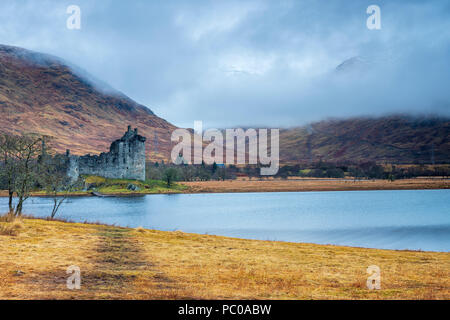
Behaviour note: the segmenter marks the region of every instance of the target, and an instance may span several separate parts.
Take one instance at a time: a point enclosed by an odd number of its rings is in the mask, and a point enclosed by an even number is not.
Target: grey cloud
[[[238,125],[261,126],[292,126],[329,117],[384,114],[397,112],[450,114],[450,93],[447,88],[450,78],[450,6],[448,1],[355,1],[335,0],[325,2],[313,1],[227,1],[222,2],[196,1],[174,1],[161,3],[141,0],[131,2],[117,1],[6,1],[0,3],[0,42],[56,55],[79,66],[139,102],[149,107],[158,115],[179,126],[192,126],[194,120],[203,120],[206,127],[228,127]],[[66,6],[77,3],[82,9],[82,30],[70,31],[65,28]],[[366,28],[366,7],[374,2],[381,7],[382,29],[374,32]],[[344,74],[336,73],[335,66],[354,56],[362,57],[368,64],[361,70],[352,70]]]

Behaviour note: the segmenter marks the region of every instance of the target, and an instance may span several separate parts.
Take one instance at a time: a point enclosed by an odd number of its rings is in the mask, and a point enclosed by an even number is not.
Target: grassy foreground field
[[[309,191],[343,191],[366,190],[393,190],[426,189],[450,189],[450,179],[433,179],[427,178],[405,179],[393,181],[381,180],[357,180],[357,181],[341,179],[299,179],[292,179],[282,180],[278,179],[258,180],[238,180],[182,182],[180,183],[189,187],[185,192],[198,193],[220,193],[243,192],[286,192]]]
[[[450,253],[396,251],[304,244],[234,239],[207,235],[187,234],[180,231],[168,232],[88,224],[79,224],[31,219],[12,222],[0,222],[0,299],[246,299],[450,299]],[[381,269],[381,290],[367,290],[366,285],[366,270],[369,265],[378,265]],[[71,264],[81,268],[81,290],[69,290],[66,286],[66,270]]]

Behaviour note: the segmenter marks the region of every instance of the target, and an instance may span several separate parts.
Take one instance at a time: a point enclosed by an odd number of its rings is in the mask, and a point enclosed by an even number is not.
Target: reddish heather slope
[[[0,131],[14,133],[33,132],[54,137],[55,148],[61,152],[68,148],[75,154],[97,153],[108,150],[110,143],[121,136],[129,125],[139,128],[141,134],[147,137],[147,158],[154,160],[159,159],[167,159],[171,148],[170,135],[175,126],[158,117],[150,110],[104,84],[97,82],[86,74],[55,57],[15,47],[0,45]],[[154,151],[153,144],[156,134],[158,138],[158,155]]]

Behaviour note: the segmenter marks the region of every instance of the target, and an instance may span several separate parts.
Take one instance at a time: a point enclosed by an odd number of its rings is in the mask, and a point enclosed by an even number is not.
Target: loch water
[[[388,249],[402,249],[450,252],[450,190],[386,190],[378,191],[296,192],[187,194],[153,195],[126,197],[73,197],[65,201],[57,216],[78,222],[98,222],[127,227],[139,227],[169,231],[180,230],[184,232],[230,236],[239,238],[329,244]],[[44,218],[50,214],[53,199],[41,197],[34,197],[27,200],[24,213]],[[0,198],[0,212],[7,212],[7,198]]]

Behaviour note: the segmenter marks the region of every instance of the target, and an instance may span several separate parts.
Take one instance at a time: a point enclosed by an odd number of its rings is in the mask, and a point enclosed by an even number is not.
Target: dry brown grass
[[[20,230],[24,228],[24,225],[22,219],[18,218],[17,219],[14,215],[8,214],[0,217],[0,222],[4,222],[0,224],[0,235],[16,236],[19,234]]]
[[[12,213],[6,213],[8,214],[0,215],[0,222],[13,222],[16,218],[14,214]]]
[[[138,232],[144,233],[147,231],[141,226],[138,227],[134,229]]]
[[[308,191],[323,191],[378,190],[427,189],[446,189],[450,188],[450,179],[439,179],[416,178],[418,179],[404,179],[391,182],[384,180],[370,180],[350,181],[342,179],[333,180],[321,179],[294,179],[282,180],[278,179],[256,180],[239,180],[183,182],[181,183],[189,187],[188,192],[197,193],[213,193],[246,192],[285,192]]]
[[[426,299],[450,299],[450,253],[381,250],[345,247],[235,239],[215,236],[146,230],[142,228],[130,229],[99,225],[80,224],[30,219],[25,219],[17,236],[0,235],[0,299],[213,299]],[[369,291],[366,287],[366,268],[373,263],[381,268],[382,290]],[[67,290],[66,285],[66,268],[72,265],[80,266],[82,279],[81,290]],[[1,226],[9,223],[0,221]]]

